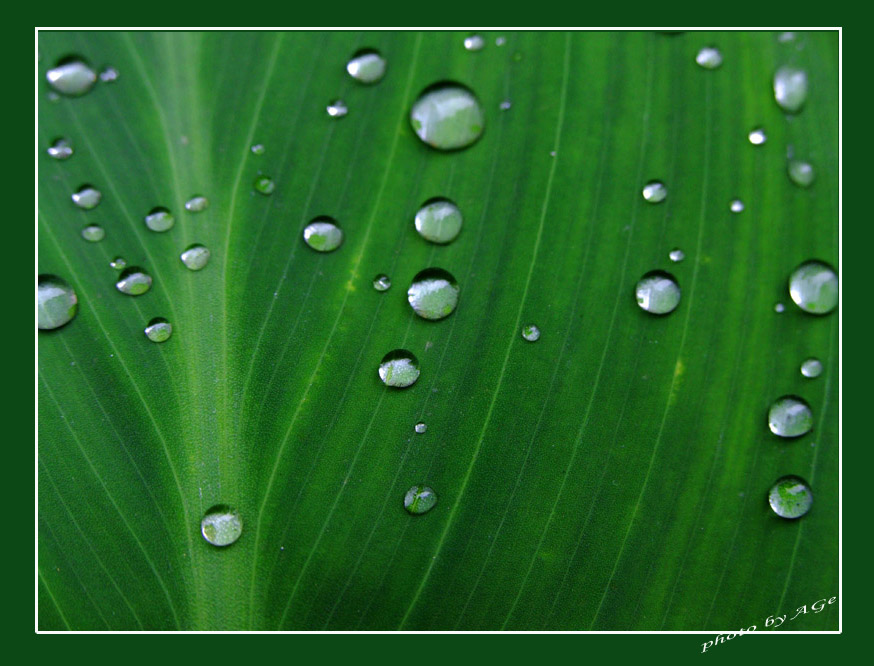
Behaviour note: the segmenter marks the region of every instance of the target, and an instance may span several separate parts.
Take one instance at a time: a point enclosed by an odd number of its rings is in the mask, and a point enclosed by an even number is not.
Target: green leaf
[[[789,614],[781,630],[837,629],[837,603],[813,613],[809,604],[838,594],[838,315],[804,314],[788,297],[787,276],[805,260],[838,261],[838,33],[802,33],[784,43],[773,33],[505,33],[506,43],[468,53],[457,33],[40,32],[40,74],[71,53],[120,73],[81,96],[49,101],[47,82],[39,81],[38,271],[65,279],[79,297],[76,318],[56,330],[39,332],[39,628],[44,629],[425,629],[715,630],[764,625],[770,614]],[[471,148],[444,154],[416,138],[408,113],[420,90],[445,79],[473,89],[485,108],[485,133]],[[414,314],[404,294],[415,274],[430,266],[447,270],[461,287],[457,310],[444,320],[427,322]],[[460,237],[445,247],[424,242],[412,226],[417,207],[438,195],[455,201],[465,217]],[[767,429],[768,406],[782,395],[800,395],[813,409],[813,431],[798,439],[779,439]],[[683,293],[676,311],[656,317],[636,306],[635,284],[652,269],[672,272]],[[813,489],[813,509],[799,520],[780,519],[768,507],[768,490],[783,475],[801,476]],[[799,114],[786,117],[774,101],[771,76],[783,64],[808,71],[809,97]],[[199,534],[201,517],[216,504],[238,510],[243,534],[230,546],[214,547]],[[412,351],[422,374],[409,389],[386,388],[376,374],[381,358],[396,348]],[[389,64],[381,82],[364,87],[345,74],[346,59],[364,46],[380,50]],[[306,223],[323,214],[338,220],[345,240],[333,253],[314,252],[301,239]],[[152,275],[151,290],[135,298],[117,291],[116,255]],[[798,188],[786,176],[788,151],[816,167],[813,186]],[[406,492],[419,484],[433,489],[438,502],[425,514],[404,510]],[[175,215],[175,226],[162,234],[147,229],[143,217],[160,205]],[[212,252],[205,269],[190,272],[178,255],[197,242]],[[75,207],[70,195],[86,183],[100,190],[102,201],[90,211]],[[694,63],[698,48],[714,44],[723,52],[722,67],[707,71]],[[172,337],[155,344],[142,331],[157,316],[172,323]],[[644,202],[641,187],[656,178],[669,188],[664,203]],[[45,151],[58,136],[69,137],[75,154],[61,162]],[[822,376],[807,380],[798,368],[808,356],[822,360]],[[90,223],[105,228],[105,240],[85,243],[79,231]],[[348,116],[331,119],[324,107],[339,97],[349,106]],[[381,294],[370,285],[377,273],[389,274],[394,286]],[[198,194],[210,201],[202,212],[186,211],[183,203]],[[757,125],[766,129],[767,142],[755,147],[746,136]],[[276,183],[271,195],[255,191],[261,175]],[[527,323],[542,331],[536,343],[520,336]],[[667,260],[675,246],[686,253],[681,264]],[[735,196],[746,204],[742,214],[728,210]]]

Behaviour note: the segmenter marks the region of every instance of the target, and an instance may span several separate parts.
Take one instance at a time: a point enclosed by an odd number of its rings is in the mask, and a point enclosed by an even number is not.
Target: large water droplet
[[[312,220],[303,230],[303,239],[310,248],[320,252],[330,252],[337,249],[342,243],[344,236],[342,231],[334,219],[326,216],[321,216]]]
[[[459,287],[454,277],[448,272],[439,268],[428,268],[417,274],[408,290],[408,301],[414,310],[420,317],[431,320],[439,320],[451,314],[456,308],[459,297]]]
[[[769,492],[768,498],[771,508],[778,516],[788,519],[796,519],[802,517],[810,510],[813,500],[811,489],[805,481],[795,476],[784,476],[776,481]]]
[[[165,207],[155,207],[145,216],[144,221],[147,227],[151,230],[157,232],[164,232],[172,228],[175,223],[175,218]]]
[[[117,256],[110,262],[110,266],[116,270],[120,270],[124,269],[127,265],[127,261],[121,256]]]
[[[682,262],[685,258],[685,254],[680,248],[675,248],[674,250],[670,251],[669,255],[669,259],[673,262],[677,263]]]
[[[800,187],[807,188],[811,186],[815,179],[815,171],[813,167],[810,163],[805,161],[792,159],[787,163],[787,172],[791,182]]]
[[[385,274],[379,274],[374,277],[372,284],[374,289],[380,292],[387,291],[391,286],[391,280],[389,276]]]
[[[378,370],[379,378],[388,386],[399,388],[408,387],[417,381],[420,373],[418,360],[413,353],[403,349],[396,349],[386,354],[380,363]]]
[[[201,522],[201,531],[204,538],[211,544],[215,546],[227,546],[237,541],[241,534],[243,526],[241,517],[237,510],[227,505],[221,504],[212,507],[205,514]]]
[[[737,214],[743,212],[745,208],[743,201],[739,199],[735,199],[730,202],[730,208],[731,212]]]
[[[416,424],[415,423],[414,430],[417,434],[421,434],[425,433],[427,429],[427,425],[423,422],[420,422]]]
[[[56,329],[67,323],[75,317],[78,307],[78,300],[74,289],[62,279],[54,275],[48,274],[38,275],[37,305],[38,315],[38,328],[44,330]]]
[[[96,207],[100,202],[102,197],[102,193],[94,187],[90,185],[83,185],[75,192],[71,196],[73,203],[80,208],[86,210],[90,210]]]
[[[481,35],[472,35],[464,38],[464,48],[469,51],[477,51],[481,50],[484,46],[485,42]]]
[[[433,243],[446,244],[454,240],[460,232],[463,222],[463,218],[460,210],[454,202],[445,198],[433,198],[428,201],[420,208],[415,217],[415,228],[423,238]]]
[[[145,335],[150,341],[158,343],[163,342],[169,339],[172,333],[172,326],[165,318],[157,317],[150,320],[144,331]]]
[[[660,181],[654,180],[648,182],[643,188],[642,195],[645,200],[650,203],[659,203],[665,200],[667,196],[667,187]]]
[[[809,313],[821,315],[829,313],[837,307],[839,297],[838,278],[834,270],[828,265],[823,262],[812,260],[802,264],[789,276],[789,292],[792,299],[801,309]]]
[[[799,437],[809,432],[813,426],[813,416],[810,407],[802,398],[795,396],[784,396],[779,398],[771,405],[768,415],[768,424],[771,431],[776,435],[787,438]]]
[[[341,118],[348,114],[348,108],[343,100],[338,99],[329,103],[326,108],[328,115],[333,118]]]
[[[655,270],[647,273],[640,279],[636,286],[635,293],[637,303],[641,309],[651,313],[660,315],[670,313],[678,306],[681,296],[681,291],[675,277],[665,271]]]
[[[712,47],[705,47],[700,49],[696,56],[696,63],[703,68],[712,70],[721,66],[723,59],[722,55],[718,48]]]
[[[383,78],[386,68],[386,61],[379,52],[373,49],[362,49],[355,53],[351,59],[347,62],[346,69],[349,75],[354,79],[362,83],[371,84],[378,82]]]
[[[407,492],[404,498],[404,508],[410,513],[416,515],[425,513],[434,507],[437,501],[437,495],[431,488],[423,485],[417,485],[410,488]]]
[[[200,212],[207,209],[209,205],[209,201],[205,196],[197,195],[185,202],[184,206],[187,211],[194,212]]]
[[[133,266],[122,271],[116,284],[116,288],[122,293],[129,295],[136,296],[144,294],[150,289],[152,282],[152,277],[141,268]]]
[[[521,335],[526,341],[533,342],[539,340],[541,334],[540,330],[536,325],[532,324],[527,324],[522,327]]]
[[[211,254],[208,248],[200,244],[193,244],[180,254],[180,259],[187,268],[193,271],[197,271],[203,269],[207,264],[210,258]]]
[[[782,66],[775,73],[773,81],[774,96],[777,103],[783,110],[789,113],[796,113],[801,110],[807,98],[808,90],[808,79],[807,74],[804,70],[789,66]]]
[[[93,86],[97,79],[95,71],[81,58],[74,56],[70,56],[59,61],[57,65],[46,73],[47,81],[53,89],[60,93],[71,96],[79,96],[88,92]]]
[[[261,194],[266,196],[272,194],[275,189],[275,182],[269,177],[265,175],[261,175],[256,178],[254,182],[254,189]]]
[[[54,140],[47,150],[48,155],[55,159],[60,160],[65,160],[72,156],[74,152],[70,140],[62,137]]]
[[[413,105],[410,114],[410,122],[416,134],[424,143],[441,150],[454,150],[464,148],[476,142],[483,133],[485,118],[483,108],[473,92],[467,88],[457,83],[439,83],[428,87],[420,95]]]
[[[765,143],[767,139],[767,136],[763,128],[755,128],[749,132],[748,139],[752,145],[761,145]]]
[[[93,242],[100,242],[105,236],[105,231],[100,225],[89,225],[82,229],[81,234],[86,241]]]
[[[823,368],[821,361],[815,358],[809,358],[802,363],[800,369],[802,376],[809,378],[815,378],[820,376]]]

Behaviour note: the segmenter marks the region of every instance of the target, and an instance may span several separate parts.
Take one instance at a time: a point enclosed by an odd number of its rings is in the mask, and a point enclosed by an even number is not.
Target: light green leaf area
[[[38,547],[40,629],[261,630],[733,630],[838,594],[838,314],[802,313],[788,295],[787,276],[809,258],[838,267],[838,34],[802,33],[785,43],[774,33],[502,33],[507,43],[467,52],[458,33],[42,33],[39,37],[38,272],[60,276],[77,291],[78,313],[58,330],[39,331]],[[437,81],[455,81],[473,90],[485,109],[483,137],[467,149],[440,153],[416,138],[408,113],[420,92]],[[438,322],[419,318],[406,300],[413,276],[431,266],[453,274],[461,291],[456,311]],[[49,100],[44,72],[70,53],[119,72],[81,96]],[[465,232],[445,247],[425,242],[412,224],[421,204],[438,195],[455,201],[464,217]],[[813,430],[797,440],[780,439],[768,431],[767,408],[781,395],[799,395],[812,407]],[[650,270],[670,271],[683,291],[676,310],[658,317],[638,308],[634,285]],[[797,475],[811,485],[813,508],[799,520],[782,520],[768,507],[768,490],[784,475]],[[787,118],[773,99],[772,74],[784,64],[807,70],[810,93],[800,113]],[[415,353],[422,375],[409,389],[387,388],[376,372],[383,355],[397,348]],[[218,504],[236,510],[243,532],[230,546],[213,546],[200,534],[203,515]],[[387,60],[386,76],[376,85],[362,86],[345,72],[346,60],[361,48],[376,48]],[[345,239],[334,253],[315,252],[303,242],[303,227],[322,214],[338,221]],[[120,256],[152,276],[151,290],[135,297],[118,292],[112,260]],[[781,630],[837,629],[837,603],[785,623]],[[413,516],[403,507],[406,491],[421,484],[440,497],[429,512]],[[817,170],[812,187],[796,187],[786,173],[788,152]],[[175,215],[175,226],[160,234],[145,227],[144,216],[160,205]],[[179,255],[194,243],[210,249],[210,262],[200,271],[187,270]],[[103,193],[98,207],[80,210],[70,196],[86,183]],[[173,336],[156,345],[142,331],[155,316],[171,322]],[[725,60],[715,71],[696,66],[696,52],[716,44]],[[655,178],[667,184],[668,198],[657,206],[643,200],[642,186]],[[61,161],[45,152],[58,137],[69,137],[74,154]],[[822,376],[807,380],[798,369],[809,356],[823,361]],[[79,234],[90,223],[106,229],[102,242],[86,243]],[[345,119],[330,118],[324,108],[336,98],[349,105]],[[183,206],[195,194],[209,198],[209,208],[193,214]],[[276,185],[269,197],[255,191],[255,180],[266,173]],[[384,272],[397,287],[380,294],[370,282]],[[537,345],[520,336],[529,323],[542,331]],[[761,125],[768,141],[752,146],[746,135]],[[681,264],[668,261],[673,247],[686,253]]]

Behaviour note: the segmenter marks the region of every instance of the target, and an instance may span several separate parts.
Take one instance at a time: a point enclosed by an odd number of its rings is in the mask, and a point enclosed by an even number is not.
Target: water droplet
[[[303,236],[304,240],[309,247],[320,252],[330,252],[337,249],[343,242],[344,236],[342,231],[334,219],[326,216],[319,216],[311,221],[303,230]]]
[[[110,261],[110,266],[117,270],[123,270],[127,265],[127,261],[123,257],[119,256]]]
[[[326,108],[328,115],[334,118],[344,117],[348,112],[348,106],[341,100],[337,99],[329,103]]]
[[[433,243],[446,244],[454,240],[460,232],[463,222],[463,218],[460,210],[455,203],[446,198],[438,197],[426,201],[415,215],[415,227],[421,237]]]
[[[479,35],[472,35],[465,38],[464,41],[464,48],[469,51],[478,51],[482,49],[485,43],[483,38]]]
[[[813,167],[809,162],[794,159],[788,161],[787,169],[788,175],[791,181],[796,185],[803,188],[809,188],[815,179],[815,171]]]
[[[62,279],[54,275],[48,274],[38,275],[37,307],[38,313],[38,329],[49,330],[59,328],[73,319],[77,313],[78,305],[77,295],[72,287]]]
[[[258,192],[265,196],[272,194],[275,189],[275,182],[269,177],[265,175],[261,175],[256,178],[254,182],[254,189]]]
[[[681,296],[680,288],[674,276],[664,271],[656,270],[647,273],[640,279],[636,286],[635,293],[637,303],[641,309],[651,313],[660,315],[670,313],[678,306]]]
[[[417,485],[410,488],[407,492],[404,498],[404,507],[410,513],[415,515],[425,513],[434,507],[437,501],[437,495],[431,488],[423,485]]]
[[[748,136],[750,143],[754,145],[761,145],[765,143],[767,139],[766,133],[763,128],[756,128],[751,130]]]
[[[742,200],[738,199],[735,199],[730,202],[730,209],[732,213],[739,213],[744,212],[745,206]]]
[[[771,508],[778,516],[788,519],[796,519],[802,517],[810,510],[813,500],[811,489],[805,481],[795,476],[784,476],[776,481],[769,492],[768,498]]]
[[[532,342],[539,340],[541,334],[540,330],[536,325],[532,324],[523,325],[521,334],[523,338],[527,341]]]
[[[201,522],[201,531],[204,538],[211,544],[217,546],[227,546],[237,541],[242,532],[242,519],[237,510],[227,505],[220,504],[212,507],[205,514]]]
[[[48,154],[55,159],[60,160],[65,160],[72,156],[74,151],[73,150],[70,140],[65,138],[57,138],[52,143],[47,150]]]
[[[76,192],[71,195],[72,200],[77,207],[86,210],[90,210],[96,207],[100,202],[102,197],[102,193],[94,187],[90,185],[82,185]]]
[[[169,339],[172,333],[172,325],[165,319],[157,316],[150,321],[144,330],[145,335],[150,341],[158,343],[163,342]]]
[[[185,209],[191,212],[200,212],[207,209],[209,205],[209,201],[206,197],[198,195],[191,198],[184,205]]]
[[[497,37],[495,41],[496,46],[500,47],[506,44],[506,40],[505,37]]]
[[[782,313],[785,311],[785,307],[783,303],[776,303],[774,307],[774,311],[777,313]]]
[[[206,247],[200,244],[193,244],[180,254],[180,259],[187,268],[193,271],[197,271],[203,269],[207,264],[211,255],[210,250]]]
[[[685,257],[685,253],[679,248],[676,248],[669,253],[669,259],[674,262],[678,263],[683,261]]]
[[[151,230],[157,232],[164,232],[172,228],[175,223],[175,217],[171,214],[167,208],[161,207],[155,207],[145,216],[144,221],[147,227]]]
[[[417,274],[408,290],[408,300],[411,306],[420,317],[431,320],[439,320],[451,314],[456,308],[459,297],[459,287],[454,277],[445,270],[438,268],[428,268]]]
[[[837,275],[831,267],[823,262],[812,260],[802,264],[789,276],[789,292],[792,299],[801,309],[809,313],[822,315],[831,312],[837,307],[839,296]]]
[[[105,231],[100,225],[89,225],[82,230],[81,235],[86,241],[93,242],[100,242],[105,236]]]
[[[251,146],[251,152],[256,155],[260,155],[265,153],[265,149],[264,145],[259,143],[260,144],[255,144]]]
[[[802,376],[809,378],[815,378],[820,376],[823,368],[821,361],[815,358],[809,358],[802,363],[800,369]]]
[[[134,266],[126,269],[122,271],[116,284],[116,288],[121,292],[128,295],[136,296],[144,294],[150,289],[152,282],[151,276],[142,269]]]
[[[355,53],[351,59],[347,62],[346,69],[349,75],[354,79],[362,83],[371,84],[378,82],[383,78],[386,68],[386,60],[378,51],[371,49],[362,49]]]
[[[427,425],[423,422],[420,422],[416,424],[415,423],[414,430],[416,433],[421,434],[425,433],[427,429]]]
[[[92,88],[97,79],[97,75],[92,68],[88,66],[84,60],[75,56],[70,56],[59,61],[57,65],[46,73],[47,81],[54,90],[65,95],[78,96],[85,94]]]
[[[416,134],[425,143],[439,150],[454,150],[464,148],[476,142],[483,133],[485,118],[481,104],[472,91],[462,85],[454,83],[438,83],[426,88],[412,106],[410,114],[410,122]]]
[[[116,81],[118,79],[119,75],[118,71],[112,67],[107,67],[103,70],[102,70],[99,76],[100,80],[107,83]]]
[[[505,100],[501,102],[499,106],[500,110],[508,110],[511,108],[512,104],[510,100]]]
[[[386,354],[380,363],[378,370],[379,378],[388,386],[399,388],[408,387],[416,382],[420,373],[418,360],[413,353],[403,349],[396,349]]]
[[[374,277],[372,284],[375,290],[382,292],[387,291],[391,286],[391,280],[389,276],[385,274],[379,274]]]
[[[773,86],[775,99],[778,105],[787,113],[796,113],[800,111],[806,101],[808,92],[808,79],[807,74],[804,70],[789,66],[782,66],[774,73]]]
[[[787,31],[779,33],[778,38],[778,42],[783,43],[792,42],[795,38],[795,33],[790,31]]]
[[[784,396],[779,398],[771,405],[768,415],[768,424],[771,431],[776,435],[786,438],[792,438],[799,437],[809,432],[813,426],[813,416],[809,406],[802,398],[795,396]]]
[[[642,191],[642,195],[645,200],[650,203],[659,203],[665,200],[667,196],[667,187],[660,181],[656,180],[652,180],[645,185]]]
[[[696,56],[696,63],[703,68],[711,70],[715,69],[721,66],[723,59],[721,52],[716,47],[705,47],[700,49]]]

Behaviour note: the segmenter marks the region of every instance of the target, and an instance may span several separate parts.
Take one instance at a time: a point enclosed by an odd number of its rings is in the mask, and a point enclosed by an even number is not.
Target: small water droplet
[[[472,35],[464,38],[464,48],[469,51],[479,51],[484,47],[485,43],[484,39],[479,35]]]
[[[785,305],[782,303],[776,303],[774,307],[774,311],[777,313],[783,313],[785,310]]]
[[[511,108],[512,104],[510,100],[505,100],[501,102],[499,106],[500,110],[508,110]]]
[[[742,200],[738,199],[735,199],[730,202],[730,209],[732,213],[739,213],[744,212],[745,206]]]
[[[792,299],[802,310],[809,313],[821,315],[830,313],[837,307],[839,297],[838,278],[835,272],[827,263],[811,260],[800,265],[789,277],[789,292]]]
[[[643,187],[642,194],[643,198],[648,202],[653,204],[663,202],[667,196],[667,188],[661,181],[655,180],[651,180]]]
[[[416,433],[421,434],[425,433],[427,429],[427,425],[423,422],[420,422],[416,424],[415,423],[414,430]]]
[[[379,274],[374,277],[372,284],[374,289],[381,292],[387,291],[391,286],[391,280],[389,276],[385,274]]]
[[[792,42],[795,38],[795,33],[790,31],[785,31],[778,34],[778,42],[783,43]]]
[[[761,145],[765,143],[767,139],[764,129],[759,127],[760,128],[755,128],[749,132],[748,138],[751,144],[756,145]]]
[[[811,489],[805,481],[795,476],[784,476],[776,481],[769,492],[768,498],[771,508],[778,516],[788,519],[796,519],[802,517],[810,510],[813,500]]]
[[[65,160],[72,156],[74,152],[70,140],[66,138],[57,138],[52,143],[47,150],[48,154],[55,159],[60,160]]]
[[[495,41],[496,46],[500,47],[506,44],[506,40],[505,37],[500,36],[502,37],[497,37]]]
[[[416,515],[425,513],[434,507],[437,501],[437,495],[431,488],[423,485],[417,485],[410,488],[407,492],[404,498],[404,508],[410,513]]]
[[[164,232],[172,228],[175,223],[175,218],[166,207],[155,207],[145,216],[144,221],[147,227],[151,230],[157,232]]]
[[[169,339],[172,333],[172,326],[165,318],[157,317],[150,320],[144,331],[147,338],[153,342],[160,343]]]
[[[810,407],[802,398],[795,396],[782,396],[771,405],[768,415],[768,424],[771,431],[776,435],[786,438],[792,438],[799,437],[809,432],[813,426],[813,416]]]
[[[522,327],[521,335],[526,341],[533,342],[539,340],[541,334],[540,330],[536,325],[532,324],[527,324]]]
[[[54,68],[47,71],[46,76],[49,85],[57,92],[70,96],[81,96],[88,92],[97,80],[97,76],[93,69],[82,59],[76,56],[71,56],[61,59]]]
[[[81,234],[83,239],[90,242],[100,242],[105,236],[105,231],[100,225],[90,225],[83,228]]]
[[[415,216],[414,224],[419,235],[430,242],[438,244],[447,244],[454,240],[461,231],[463,220],[462,213],[455,203],[445,198],[440,197],[431,199],[424,203]]]
[[[665,271],[655,270],[647,273],[638,281],[635,290],[636,301],[640,308],[653,314],[661,315],[670,313],[678,306],[681,296],[681,291],[675,277]]]
[[[237,541],[241,534],[243,526],[241,516],[237,510],[227,505],[221,504],[212,507],[205,514],[201,522],[201,531],[204,538],[211,544],[215,546],[227,546]]]
[[[102,193],[94,187],[90,185],[83,185],[74,193],[71,196],[73,203],[80,208],[86,210],[90,210],[96,207],[100,202],[102,197]]]
[[[782,66],[774,73],[773,86],[775,99],[780,108],[789,113],[796,113],[800,111],[806,101],[808,93],[808,79],[807,74],[804,70],[789,66]]]
[[[255,144],[251,146],[251,152],[256,155],[259,155],[264,154],[265,150],[265,146],[264,145],[259,143],[260,144]]]
[[[205,196],[197,195],[185,202],[184,206],[187,211],[194,212],[200,212],[207,209],[209,205],[209,201]]]
[[[119,75],[118,71],[112,67],[107,67],[102,70],[99,76],[100,80],[107,83],[116,81],[118,79]]]
[[[303,230],[303,239],[310,248],[320,252],[330,252],[336,250],[342,243],[344,238],[344,234],[335,220],[327,216],[319,216],[312,220]]]
[[[685,257],[685,253],[679,248],[676,248],[669,253],[669,259],[674,262],[678,263],[683,261]]]
[[[38,275],[37,305],[38,315],[38,328],[44,330],[50,330],[58,328],[72,320],[76,315],[78,308],[78,300],[74,289],[65,281],[59,277],[49,274]]]
[[[110,263],[110,265],[113,269],[120,270],[124,269],[127,265],[127,261],[121,256],[116,256]]]
[[[439,268],[428,268],[417,274],[408,290],[408,301],[416,314],[423,318],[431,320],[439,320],[451,314],[457,306],[459,295],[459,287],[454,277],[448,272]]]
[[[712,47],[702,47],[696,55],[696,63],[703,68],[711,70],[715,69],[721,66],[723,59],[722,55],[718,48]]]
[[[210,250],[206,247],[200,244],[193,244],[180,254],[180,259],[187,268],[193,271],[198,271],[204,268],[207,264],[211,255]]]
[[[413,353],[403,349],[396,349],[386,354],[381,361],[378,370],[379,377],[387,386],[399,388],[408,387],[416,382],[420,373],[418,360]]]
[[[346,69],[349,75],[354,79],[365,84],[372,84],[381,80],[385,74],[386,66],[386,60],[379,52],[373,49],[363,49],[356,52],[351,59],[347,62]]]
[[[265,175],[261,175],[256,178],[254,182],[254,189],[258,192],[265,196],[272,194],[275,189],[275,182],[269,177]]]
[[[116,283],[117,290],[125,294],[135,296],[141,295],[149,291],[152,284],[152,277],[141,268],[133,266],[122,271]]]
[[[484,111],[478,99],[472,91],[458,83],[439,83],[428,87],[420,95],[411,108],[410,121],[415,132],[422,141],[432,147],[441,150],[455,150],[469,146],[478,140],[483,132],[485,121]]]
[[[821,361],[815,358],[809,358],[802,363],[800,369],[802,375],[807,378],[815,378],[820,376],[823,368]]]
[[[796,185],[803,188],[807,188],[811,186],[815,179],[815,171],[812,165],[808,162],[800,160],[792,159],[788,161],[787,168],[788,175],[791,181]]]
[[[341,100],[337,99],[329,103],[326,108],[328,115],[334,118],[344,117],[348,112],[348,106]]]

